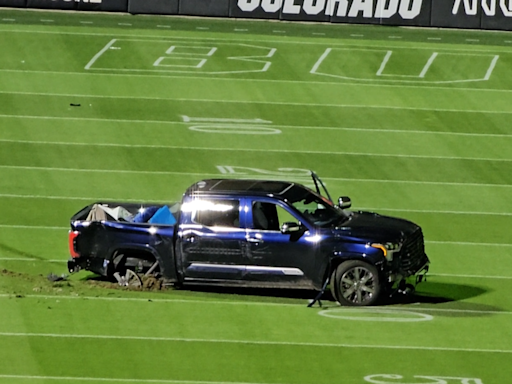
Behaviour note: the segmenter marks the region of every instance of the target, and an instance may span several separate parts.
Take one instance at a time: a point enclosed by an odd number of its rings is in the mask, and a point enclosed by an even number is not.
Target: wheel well
[[[370,258],[366,258],[356,254],[351,256],[354,256],[352,257],[335,257],[331,259],[330,268],[330,273],[332,273],[340,264],[344,262],[356,260],[364,262],[375,267],[378,269],[380,269],[377,262],[377,264]]]
[[[352,257],[348,258],[336,257],[331,259],[330,266],[328,267],[328,271],[326,271],[326,274],[330,277],[334,271],[338,268],[338,266],[344,262],[346,262],[356,260],[364,262],[375,267],[376,267],[380,274],[381,271],[379,266],[374,264],[372,261],[367,259],[363,257]]]
[[[116,271],[121,272],[127,269],[131,269],[135,271],[140,273],[148,271],[157,261],[156,257],[150,252],[145,250],[137,249],[119,249],[114,252],[112,257],[112,261],[114,272]],[[155,272],[159,270],[157,269]]]

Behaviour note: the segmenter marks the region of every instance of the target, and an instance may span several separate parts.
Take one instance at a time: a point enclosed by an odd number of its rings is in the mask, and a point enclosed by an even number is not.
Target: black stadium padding
[[[27,3],[26,5],[27,1],[25,0],[0,0],[0,6],[9,7],[26,7]]]
[[[0,0],[0,7],[22,7],[50,9],[125,12],[136,14],[186,15],[243,18],[276,19],[295,21],[309,21],[343,23],[376,24],[400,26],[439,27],[474,29],[505,30],[512,31],[512,0],[335,0]]]
[[[27,0],[27,8],[40,8],[49,9],[72,10],[77,10],[76,2],[72,1],[72,2],[68,1],[58,0]]]
[[[127,12],[127,4],[128,0],[84,0],[76,1],[54,0],[26,0],[26,6],[30,8],[58,9],[61,10],[79,10],[102,11],[108,11]]]
[[[328,22],[330,19],[325,10],[328,5],[328,0],[296,0],[292,3],[284,3],[281,9],[280,19],[283,20],[306,21],[311,21]]]
[[[481,29],[512,30],[512,10],[507,7],[509,4],[512,8],[512,2],[508,2],[506,1],[504,6],[499,0],[496,0],[494,7],[489,7],[489,9],[482,13],[481,24]],[[506,7],[503,11],[502,6]]]
[[[154,14],[173,15],[178,14],[179,10],[179,0],[128,0],[128,12],[134,14]]]
[[[386,25],[423,26],[430,26],[431,0],[374,0],[373,2],[363,1],[353,1],[344,2],[331,0],[330,21],[338,23],[380,24]]]
[[[181,0],[179,6],[179,14],[186,15],[205,16],[228,17],[229,15],[230,0]]]
[[[344,2],[332,1],[330,15],[330,21],[334,23],[347,23],[370,24],[380,24],[380,18],[375,17],[375,12],[376,4],[373,2],[358,2],[352,1]]]
[[[100,4],[94,4],[90,2],[88,3],[82,0],[81,2],[78,2],[78,10],[85,10],[104,11],[123,12],[127,12],[128,8],[128,0],[102,0]]]
[[[481,25],[481,12],[480,1],[438,0],[432,0],[431,24],[430,25],[434,27],[449,27],[473,29],[479,29]],[[471,5],[475,7],[472,9],[466,9],[466,5]],[[458,8],[453,6],[459,4]]]
[[[389,1],[387,3],[382,10],[382,15],[393,15],[389,17],[381,17],[380,22],[382,25],[407,26],[429,27],[431,18],[431,0],[425,0],[417,2],[411,1],[406,1],[402,0],[399,4],[392,7],[393,2]],[[419,9],[419,13],[416,17],[417,11]]]

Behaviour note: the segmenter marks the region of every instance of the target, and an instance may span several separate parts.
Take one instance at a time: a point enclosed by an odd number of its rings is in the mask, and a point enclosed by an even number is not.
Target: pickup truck
[[[349,210],[352,201],[347,197],[340,197],[335,204],[323,183],[313,171],[311,188],[294,182],[263,180],[233,179],[210,179],[197,182],[186,190],[180,202],[169,204],[143,204],[100,202],[87,206],[72,217],[69,235],[70,258],[68,262],[69,272],[78,272],[81,268],[117,280],[123,285],[141,285],[141,275],[156,277],[165,285],[212,285],[272,288],[293,288],[314,290],[318,292],[317,300],[328,286],[331,290],[333,298],[342,305],[361,306],[374,304],[379,298],[397,291],[404,292],[424,280],[429,267],[429,259],[425,253],[422,229],[412,222],[375,213]]]

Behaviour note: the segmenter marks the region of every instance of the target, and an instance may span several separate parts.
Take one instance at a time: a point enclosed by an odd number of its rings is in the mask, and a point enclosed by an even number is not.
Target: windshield
[[[324,227],[329,227],[339,225],[349,218],[348,214],[334,205],[331,201],[307,188],[295,186],[287,198],[288,203],[292,205],[306,219],[311,223],[317,226]]]

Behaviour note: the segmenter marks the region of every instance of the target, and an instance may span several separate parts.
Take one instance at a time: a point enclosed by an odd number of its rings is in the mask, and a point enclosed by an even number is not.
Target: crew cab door
[[[226,198],[206,197],[198,199],[192,199],[183,203],[182,208],[182,214],[177,243],[177,249],[181,255],[178,259],[178,270],[182,271],[185,280],[238,280],[242,278],[245,270],[244,261],[246,250],[245,230],[240,227],[240,200]]]
[[[248,261],[247,272],[247,279],[272,283],[280,286],[301,287],[311,288],[315,274],[315,266],[318,246],[315,242],[316,238],[307,227],[301,225],[302,229],[296,232],[285,234],[281,232],[281,228],[284,223],[295,223],[299,226],[300,218],[287,206],[276,202],[263,199],[257,200],[250,202],[250,211],[247,219],[247,257]]]

